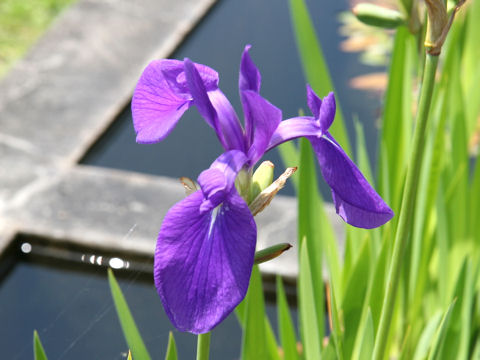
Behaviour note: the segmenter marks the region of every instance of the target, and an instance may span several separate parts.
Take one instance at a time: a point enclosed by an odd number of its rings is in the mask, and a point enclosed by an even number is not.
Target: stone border
[[[18,65],[10,71],[0,84],[0,255],[17,234],[30,234],[55,241],[144,255],[153,255],[157,233],[162,218],[170,206],[184,196],[182,187],[172,179],[76,164],[106,129],[129,101],[139,74],[151,59],[165,57],[172,53],[186,35],[214,4],[215,0],[144,0],[140,3],[127,0],[79,0],[75,5],[63,13],[47,33]],[[258,247],[263,248],[273,242],[292,242],[296,237],[296,199],[278,196],[269,208],[256,219],[259,226]],[[295,278],[298,270],[294,249],[276,260],[263,265],[262,271]],[[335,215],[334,224],[340,223]],[[329,215],[335,212],[329,207]],[[342,231],[340,224],[336,230]]]

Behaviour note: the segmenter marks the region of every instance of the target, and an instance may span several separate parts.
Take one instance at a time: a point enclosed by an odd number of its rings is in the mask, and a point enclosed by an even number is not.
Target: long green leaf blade
[[[265,319],[265,308],[261,278],[258,266],[254,266],[253,268],[248,291],[246,296],[243,314],[244,320],[244,327],[242,343],[242,360],[248,360],[257,358],[265,359],[269,359],[269,355],[266,342]]]
[[[172,332],[169,332],[169,337],[166,355],[165,359],[168,360],[177,360],[177,349],[175,340]]]
[[[124,336],[135,360],[147,360],[151,359],[147,349],[142,339],[127,303],[118,283],[115,278],[112,270],[108,268],[108,277],[111,293],[120,322]]]
[[[277,307],[277,315],[278,319],[279,333],[285,359],[289,359],[296,360],[300,358],[297,351],[297,342],[294,328],[293,323],[291,318],[287,301],[282,281],[280,276],[277,276],[276,281]]]
[[[48,360],[41,342],[37,331],[35,329],[34,332],[33,341],[34,355],[34,359],[37,360]]]

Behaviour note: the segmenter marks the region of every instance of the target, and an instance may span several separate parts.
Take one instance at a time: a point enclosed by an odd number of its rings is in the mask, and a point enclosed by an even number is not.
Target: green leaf
[[[374,345],[374,329],[372,315],[370,309],[368,309],[365,323],[361,332],[359,331],[358,335],[361,340],[360,345],[360,350],[358,354],[358,359],[363,360],[369,360],[372,358]]]
[[[298,51],[299,52],[305,76],[314,91],[320,96],[324,96],[334,89],[326,62],[324,58],[320,43],[317,38],[314,27],[304,0],[289,0],[290,10]],[[338,99],[337,100],[337,110],[336,119],[329,130],[336,139],[342,146],[346,153],[350,155],[350,145]]]
[[[303,341],[305,359],[321,359],[321,343],[322,339],[319,327],[324,325],[318,323],[317,308],[316,302],[319,300],[315,298],[312,280],[311,268],[307,248],[307,244],[304,240],[300,245],[300,260],[299,264],[300,270],[298,282],[298,289],[299,305],[301,332]]]
[[[450,320],[451,314],[455,306],[456,300],[454,300],[450,305],[447,310],[443,317],[441,322],[437,330],[429,353],[428,360],[435,360],[440,359],[441,349],[442,351],[447,330]]]
[[[433,339],[442,317],[440,312],[436,313],[428,322],[421,335],[416,348],[413,360],[424,360],[427,356],[432,343]]]
[[[454,295],[456,301],[456,305],[452,312],[444,343],[445,343],[441,354],[441,358],[446,359],[452,358],[463,359],[468,358],[471,333],[471,326],[473,299],[473,285],[471,270],[471,264],[466,257],[457,280]]]
[[[283,350],[284,355],[284,359],[288,359],[295,360],[300,358],[297,351],[297,341],[296,337],[293,323],[291,318],[287,301],[282,281],[280,276],[276,276],[276,281],[277,307],[277,312],[279,331],[281,343]]]
[[[44,350],[43,346],[41,342],[37,331],[35,329],[34,331],[33,341],[34,355],[34,359],[37,360],[47,360],[47,357]]]
[[[113,272],[109,267],[108,272],[108,278],[111,292],[114,302],[117,314],[119,318],[123,333],[127,343],[132,353],[135,360],[147,360],[151,358],[139,332],[124,296],[114,276]]]
[[[245,305],[243,317],[244,329],[243,333],[241,357],[244,360],[259,358],[264,359],[269,359],[269,353],[267,349],[266,338],[265,319],[265,309],[261,277],[257,266],[254,266],[253,268],[248,291],[245,300]]]
[[[172,332],[170,330],[169,334],[169,337],[166,355],[165,360],[177,360],[177,349],[175,340]]]
[[[320,338],[324,337],[324,297],[323,270],[322,259],[323,255],[322,242],[322,218],[317,215],[323,210],[318,200],[319,198],[315,164],[315,158],[310,143],[305,139],[301,139],[300,142],[301,156],[300,154],[299,179],[298,206],[298,237],[300,244],[306,243],[307,252],[309,259],[309,263],[310,281],[314,298],[316,311],[310,316],[316,315],[317,330]]]
[[[412,116],[412,88],[413,56],[415,49],[415,39],[405,27],[400,27],[396,33],[394,47],[389,72],[389,80],[385,100],[385,104],[382,123],[382,138],[380,143],[385,147],[380,154],[387,157],[386,162],[380,160],[380,179],[379,186],[380,194],[384,195],[388,192],[392,197],[389,204],[397,214],[400,207],[401,194],[407,163],[410,153],[413,123]],[[388,164],[388,176],[389,182],[382,180],[384,164]],[[389,188],[384,188],[385,184]]]
[[[365,303],[368,284],[371,276],[370,271],[370,252],[369,241],[364,241],[364,243],[359,257],[352,270],[351,275],[348,281],[342,304],[345,328],[344,339],[344,359],[352,359],[353,349],[360,322],[363,307]]]

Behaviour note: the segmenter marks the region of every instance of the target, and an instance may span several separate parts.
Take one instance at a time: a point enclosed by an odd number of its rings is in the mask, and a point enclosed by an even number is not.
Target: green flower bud
[[[274,164],[269,161],[263,161],[254,173],[252,179],[249,195],[249,199],[248,203],[250,203],[266,188],[273,182],[274,170]]]
[[[385,8],[374,4],[368,3],[358,3],[352,10],[358,20],[368,25],[384,28],[392,29],[404,24],[405,24],[406,20],[404,15],[400,12],[396,10]]]
[[[287,243],[280,243],[267,248],[256,252],[255,255],[254,263],[259,264],[273,259],[279,256],[284,252],[288,250],[293,246]]]

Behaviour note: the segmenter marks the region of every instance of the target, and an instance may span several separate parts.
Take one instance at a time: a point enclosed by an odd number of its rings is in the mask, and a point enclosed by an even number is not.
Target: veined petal
[[[237,175],[247,161],[247,157],[242,151],[236,150],[232,150],[221,154],[212,164],[209,169],[203,171],[199,176],[197,180],[202,190],[205,199],[200,208],[201,212],[209,211],[217,206],[229,196],[234,186]]]
[[[247,291],[254,259],[256,236],[256,225],[247,205],[241,197],[235,192],[222,204],[206,213],[199,213],[199,207],[203,200],[202,191],[197,191],[172,207],[164,219],[157,242],[154,264],[154,279],[157,290],[168,316],[177,329],[198,334],[210,331],[228,315],[243,299]]]
[[[173,60],[157,60],[150,63],[143,72],[137,84],[132,100],[132,112],[134,128],[137,134],[137,143],[154,143],[163,140],[173,129],[184,112],[189,108],[191,100],[189,95],[178,92],[178,89],[171,84],[165,76],[163,66],[167,63],[171,63]]]
[[[325,180],[332,189],[333,200],[338,214],[349,224],[357,227],[366,228],[374,228],[382,225],[388,221],[394,216],[393,212],[389,207],[370,185],[361,172],[329,134],[321,138],[309,138],[319,161],[322,174]]]
[[[266,151],[275,130],[280,123],[282,118],[282,111],[270,103],[254,91],[247,90],[242,92],[243,105],[246,122],[252,125],[252,141],[249,145],[248,157],[251,164],[255,164],[263,155]]]
[[[322,135],[322,132],[318,124],[313,117],[297,117],[295,118],[288,119],[280,122],[278,126],[275,130],[271,138],[268,146],[267,151],[279,145],[284,142],[295,139],[301,137],[318,137]]]

